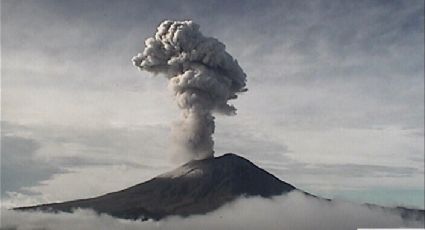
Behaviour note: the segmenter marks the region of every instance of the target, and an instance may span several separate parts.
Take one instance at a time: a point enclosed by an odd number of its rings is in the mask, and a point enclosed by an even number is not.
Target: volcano
[[[260,196],[266,198],[290,192],[297,189],[293,186],[281,180],[244,158],[234,154],[229,153],[222,156],[200,160],[193,160],[172,171],[158,176],[150,180],[123,190],[103,195],[98,197],[64,202],[17,208],[14,210],[34,210],[54,212],[60,211],[69,212],[77,208],[92,209],[98,213],[107,214],[115,217],[127,219],[140,219],[144,220],[151,219],[158,220],[170,215],[188,216],[194,214],[203,214],[212,211],[229,202],[241,196]]]

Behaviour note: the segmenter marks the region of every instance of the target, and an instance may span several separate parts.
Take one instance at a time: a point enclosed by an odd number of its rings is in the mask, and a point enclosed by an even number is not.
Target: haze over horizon
[[[178,120],[179,112],[164,80],[139,71],[131,65],[130,60],[163,20],[192,20],[200,25],[203,35],[220,39],[248,76],[249,91],[233,103],[238,109],[238,117],[217,116],[214,138],[216,156],[229,152],[240,154],[285,181],[314,194],[362,203],[367,202],[388,206],[424,207],[424,1],[313,1],[183,1],[70,1],[60,0],[20,1],[2,0],[1,8],[1,203],[4,208],[90,197],[134,185],[178,166],[169,159],[170,130],[173,122]]]

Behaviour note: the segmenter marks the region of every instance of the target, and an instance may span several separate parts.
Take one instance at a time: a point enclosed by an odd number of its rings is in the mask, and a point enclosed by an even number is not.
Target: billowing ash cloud
[[[204,36],[199,30],[199,26],[191,21],[164,21],[159,26],[155,35],[145,41],[145,49],[131,60],[141,70],[145,70],[157,74],[164,74],[169,80],[169,86],[174,92],[178,106],[182,111],[183,120],[174,126],[173,135],[178,145],[175,151],[190,154],[189,159],[201,159],[213,156],[214,152],[213,148],[214,142],[212,136],[215,130],[214,113],[219,113],[227,115],[236,115],[236,108],[227,102],[232,99],[236,99],[238,93],[246,91],[246,75],[233,57],[225,51],[225,45],[216,39]]]

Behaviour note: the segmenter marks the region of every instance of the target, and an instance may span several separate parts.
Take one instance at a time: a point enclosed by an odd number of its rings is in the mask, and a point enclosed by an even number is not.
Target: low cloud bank
[[[197,215],[186,218],[176,217],[171,217],[157,222],[153,221],[134,221],[117,219],[107,215],[99,215],[89,210],[77,210],[73,213],[63,213],[19,212],[8,210],[2,210],[1,230],[27,230],[34,229],[57,230],[90,230],[94,229],[117,230],[124,229],[128,230],[145,229],[172,229],[176,230],[203,229],[252,229],[307,230],[336,230],[364,228],[371,228],[424,227],[424,222],[415,220],[403,220],[401,216],[395,212],[386,211],[380,208],[372,208],[361,205],[338,201],[330,202],[310,197],[298,192],[293,192],[272,199],[254,198],[242,198],[206,215]]]

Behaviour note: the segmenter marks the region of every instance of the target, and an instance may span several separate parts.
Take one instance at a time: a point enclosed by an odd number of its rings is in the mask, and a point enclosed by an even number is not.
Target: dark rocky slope
[[[271,174],[258,167],[246,159],[234,154],[226,154],[219,157],[189,162],[174,170],[156,177],[148,181],[120,191],[106,194],[95,198],[77,200],[60,203],[45,204],[36,206],[19,208],[15,210],[27,210],[60,211],[69,212],[77,208],[87,208],[92,209],[99,213],[105,213],[116,217],[128,219],[153,219],[158,220],[169,215],[176,215],[187,216],[193,214],[203,214],[216,209],[224,204],[233,200],[240,196],[256,196],[269,197],[289,192],[295,189],[295,187],[280,180]]]

